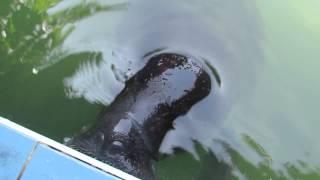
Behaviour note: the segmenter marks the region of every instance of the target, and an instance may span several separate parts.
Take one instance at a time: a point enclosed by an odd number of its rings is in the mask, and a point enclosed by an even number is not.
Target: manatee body
[[[166,134],[172,127],[172,122],[179,116],[186,114],[192,106],[204,98],[210,93],[211,87],[211,82],[210,77],[204,69],[201,63],[192,57],[171,53],[162,53],[151,57],[145,66],[126,82],[124,88],[110,105],[104,109],[94,127],[74,138],[70,144],[70,146],[80,151],[137,177],[144,179],[154,179],[153,172],[153,162],[158,153],[159,148],[163,139]]]

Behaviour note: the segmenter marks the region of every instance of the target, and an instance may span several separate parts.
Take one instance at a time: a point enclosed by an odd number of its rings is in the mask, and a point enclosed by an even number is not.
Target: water
[[[161,148],[162,156],[156,166],[157,179],[308,179],[320,179],[320,162],[318,155],[320,151],[317,107],[320,98],[318,94],[320,87],[318,83],[320,26],[318,19],[320,14],[317,10],[320,5],[317,0],[301,1],[296,0],[268,1],[257,0],[253,3],[246,0],[209,0],[199,1],[183,0],[154,2],[145,0],[125,1],[81,1],[75,0],[17,1],[1,0],[0,5],[0,115],[61,142],[85,129],[95,122],[95,118],[104,105],[108,105],[124,86],[125,80],[143,66],[146,60],[145,55],[153,51],[170,51],[187,53],[202,59],[210,66],[215,69],[221,80],[221,85],[214,80],[214,89],[208,98],[198,104],[185,116],[177,119],[174,125],[175,129],[168,134]]]

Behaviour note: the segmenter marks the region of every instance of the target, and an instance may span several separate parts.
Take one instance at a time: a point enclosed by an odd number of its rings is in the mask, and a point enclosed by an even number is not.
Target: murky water
[[[317,0],[304,1],[292,0],[277,1],[215,0],[193,1],[189,0],[161,1],[140,0],[130,1],[80,1],[76,0],[16,1],[2,0],[0,4],[0,115],[61,142],[66,138],[71,137],[95,122],[95,118],[104,105],[108,105],[124,86],[124,81],[143,66],[146,61],[145,55],[152,52],[165,51],[179,52],[193,55],[201,59],[217,72],[221,82],[220,86],[212,71],[214,88],[209,97],[195,106],[186,116],[178,118],[174,125],[175,129],[168,134],[161,148],[163,154],[156,166],[157,179],[316,179],[320,179],[320,160],[318,156],[320,149],[318,128],[320,124],[317,111],[320,87],[318,80],[320,64],[317,60],[320,56],[320,25],[318,8],[320,4]]]

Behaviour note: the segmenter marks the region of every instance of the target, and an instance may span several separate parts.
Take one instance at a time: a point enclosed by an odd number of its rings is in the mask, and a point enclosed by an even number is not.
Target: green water
[[[317,0],[301,1],[297,0],[269,1],[257,0],[253,3],[245,0],[225,0],[183,1],[179,0],[148,3],[144,0],[136,1],[20,0],[0,0],[0,116],[5,117],[35,131],[61,142],[93,124],[100,110],[112,100],[121,89],[126,76],[132,75],[144,62],[140,58],[145,54],[157,48],[176,49],[209,59],[207,63],[216,68],[222,80],[222,87],[214,87],[214,92],[204,101],[195,106],[186,116],[176,120],[175,130],[169,133],[161,149],[162,155],[156,166],[157,179],[245,179],[258,180],[291,179],[314,180],[320,179],[320,153],[318,112],[320,85],[318,80],[320,64],[320,25],[318,8],[320,4]],[[177,147],[184,150],[173,151],[172,147]]]

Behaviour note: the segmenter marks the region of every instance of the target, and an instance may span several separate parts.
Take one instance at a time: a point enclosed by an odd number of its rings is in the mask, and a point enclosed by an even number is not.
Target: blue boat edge
[[[47,177],[49,173],[52,179],[52,173],[54,177],[61,177],[55,179],[61,179],[62,176],[70,180],[70,169],[68,171],[69,175],[64,176],[63,172],[60,173],[63,169],[73,168],[73,175],[71,179],[85,179],[92,174],[100,174],[93,179],[114,179],[139,180],[139,179],[120,170],[111,166],[86,155],[51,139],[35,132],[11,121],[0,116],[0,134],[2,137],[0,141],[0,158],[6,158],[0,166],[0,178],[15,179],[29,179],[33,177]],[[32,166],[38,166],[37,170],[33,170]],[[86,172],[86,178],[80,174]],[[10,152],[15,152],[16,154],[12,153],[10,157]],[[57,168],[61,170],[52,171]],[[53,164],[56,168],[51,168]],[[46,168],[47,164],[50,168]],[[20,166],[19,168],[12,166]],[[53,158],[49,159],[51,155]],[[26,177],[30,176],[30,178]]]

